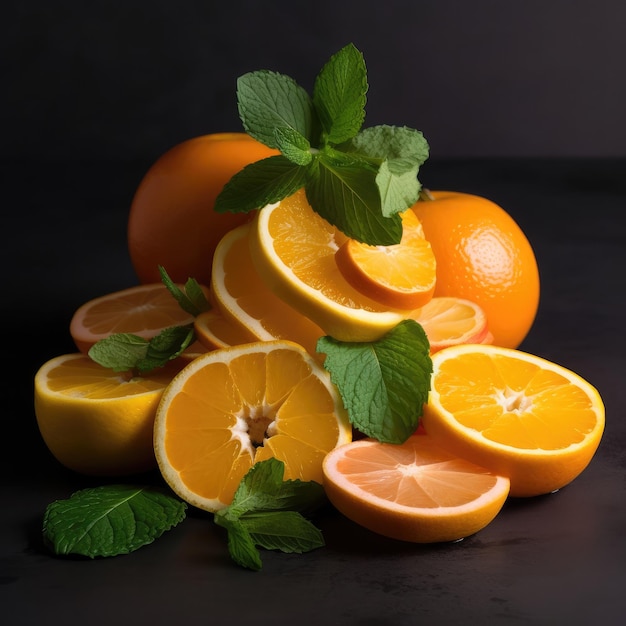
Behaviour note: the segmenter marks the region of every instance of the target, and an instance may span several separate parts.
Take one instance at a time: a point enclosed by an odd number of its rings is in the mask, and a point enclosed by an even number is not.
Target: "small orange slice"
[[[366,245],[350,238],[340,247],[335,256],[337,265],[343,276],[352,286],[365,295],[393,309],[410,310],[424,306],[433,296],[436,280],[436,262],[430,244],[424,237],[424,232],[415,212],[409,209],[401,214],[403,231],[401,242],[397,245],[381,246]]]
[[[259,339],[255,337],[252,337],[240,326],[233,324],[231,320],[221,313],[218,309],[215,308],[198,315],[194,321],[194,328],[199,341],[209,350],[223,348],[250,342]]]
[[[458,458],[441,448],[426,434],[416,434],[400,445],[381,443],[371,439],[361,439],[337,448],[329,453],[324,461],[324,487],[330,501],[346,517],[372,531],[399,540],[422,543],[455,541],[478,532],[493,520],[501,509],[509,493],[509,480],[472,463]]]
[[[149,340],[168,327],[193,323],[193,316],[183,310],[162,282],[135,286],[98,297],[85,303],[76,310],[70,321],[70,333],[78,349],[86,354],[96,342],[117,333],[130,333]],[[184,353],[193,358],[207,349],[203,345],[196,341]],[[207,287],[201,287],[207,297],[209,293]]]
[[[441,350],[432,356],[433,371],[431,381],[431,389],[421,422],[425,430],[443,447],[460,456],[511,479],[511,496],[531,496],[549,493],[569,484],[586,468],[599,446],[605,423],[604,405],[598,391],[588,382],[572,371],[540,357],[520,351],[491,345],[463,344]]]
[[[489,331],[486,315],[480,306],[471,301],[454,297],[433,297],[426,305],[410,313],[408,316],[421,324],[429,340],[431,354],[451,345],[466,343],[491,343],[494,339]]]
[[[241,480],[254,463],[273,457],[285,462],[285,478],[322,482],[322,463],[326,454],[335,447],[351,440],[352,430],[340,397],[327,372],[300,346],[288,340],[250,343],[208,352],[191,362],[177,375],[164,393],[157,411],[154,427],[154,449],[162,475],[173,491],[189,504],[208,511],[216,511],[229,504]]]

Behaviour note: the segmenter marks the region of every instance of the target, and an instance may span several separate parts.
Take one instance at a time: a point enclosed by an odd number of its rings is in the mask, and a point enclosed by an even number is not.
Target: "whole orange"
[[[133,197],[127,226],[128,248],[134,270],[141,283],[159,282],[161,278],[158,269],[161,264],[174,281],[184,283],[190,276],[202,284],[210,284],[211,267],[214,248],[226,232],[248,220],[250,216],[245,213],[216,213],[213,208],[217,196],[233,175],[251,163],[278,153],[244,133],[216,133],[197,137],[181,142],[163,154],[149,169],[141,181]]]
[[[494,337],[494,344],[511,348],[519,346],[528,333],[535,319],[539,304],[540,284],[537,261],[529,240],[516,222],[502,207],[483,197],[452,191],[431,191],[432,200],[420,200],[412,207],[422,224],[426,238],[431,244],[437,264],[435,296],[450,296],[468,299],[476,303],[486,312],[488,328]]]

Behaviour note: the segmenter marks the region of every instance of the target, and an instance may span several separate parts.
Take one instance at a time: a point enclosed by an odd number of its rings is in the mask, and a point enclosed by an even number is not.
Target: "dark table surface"
[[[209,516],[189,510],[187,520],[150,545],[126,556],[95,560],[52,557],[41,544],[42,516],[47,505],[81,488],[103,484],[103,480],[86,479],[62,468],[49,454],[39,436],[33,412],[33,376],[47,359],[74,350],[67,327],[73,311],[87,299],[136,284],[126,247],[126,221],[132,195],[149,162],[4,162],[0,171],[4,195],[0,255],[3,278],[2,312],[4,353],[1,472],[0,559],[0,621],[7,626],[39,624],[352,624],[365,626],[419,624],[624,624],[626,609],[626,287],[624,268],[626,264],[626,160],[480,160],[426,163],[420,178],[431,189],[451,189],[484,195],[507,209],[527,234],[535,250],[542,280],[542,297],[536,322],[521,348],[575,370],[598,388],[607,407],[605,436],[592,463],[574,483],[549,496],[508,502],[497,518],[480,533],[450,545],[419,546],[390,540],[361,529],[330,508],[315,520],[325,535],[326,547],[301,556],[262,551],[263,569],[257,573],[239,568],[229,559],[224,535]],[[141,478],[159,483],[158,475]]]

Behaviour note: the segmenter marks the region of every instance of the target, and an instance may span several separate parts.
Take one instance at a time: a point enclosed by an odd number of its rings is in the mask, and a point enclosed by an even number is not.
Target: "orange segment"
[[[155,418],[154,445],[161,473],[174,492],[190,504],[208,511],[215,511],[229,504],[241,479],[255,462],[274,456],[285,463],[285,478],[322,481],[322,462],[325,455],[336,446],[351,441],[351,427],[340,397],[327,372],[301,347],[288,340],[250,343],[209,352],[188,364],[173,381],[164,394]]]
[[[152,283],[132,287],[104,295],[86,302],[76,310],[70,321],[70,333],[78,349],[85,354],[98,341],[116,333],[131,333],[149,340],[167,327],[193,323],[194,318],[182,309],[163,283]],[[201,343],[195,342],[185,351],[191,358],[207,350]],[[209,292],[206,287],[201,287],[208,299]]]
[[[449,346],[464,343],[490,343],[494,340],[488,328],[486,316],[482,308],[474,302],[456,297],[433,297],[426,305],[412,312],[409,316],[421,324],[429,340],[431,354]]]
[[[304,189],[276,204],[265,207],[255,215],[250,241],[252,257],[259,274],[271,290],[280,298],[323,329],[324,333],[342,341],[371,341],[379,338],[403,319],[403,315],[364,295],[349,284],[340,272],[334,255],[347,237],[315,213],[306,200]]]
[[[328,454],[323,465],[325,490],[332,504],[348,518],[374,532],[400,540],[423,543],[454,541],[478,532],[493,520],[504,504],[509,491],[509,480],[472,463],[458,458],[441,448],[428,435],[416,434],[400,445],[382,443],[369,439],[361,439],[337,448]]]
[[[530,496],[548,493],[567,485],[579,475],[590,462],[600,442],[605,422],[604,406],[597,390],[578,375],[563,367],[535,355],[491,345],[465,344],[444,349],[432,356],[433,370],[430,396],[422,420],[423,427],[441,445],[454,453],[509,477],[512,496]]]
[[[336,262],[342,274],[349,283],[360,292],[389,307],[402,310],[411,310],[425,305],[431,298],[435,289],[436,269],[435,258],[429,242],[424,238],[424,233],[416,214],[410,209],[401,214],[403,231],[401,242],[397,245],[383,246],[367,245],[352,239],[347,240],[336,253]]]
[[[165,388],[180,368],[171,363],[148,374],[130,379],[103,367],[81,353],[58,356],[43,364],[36,374],[34,398],[36,419],[43,439],[50,451],[60,463],[77,472],[88,475],[116,476],[146,471],[156,467],[152,441],[153,423],[158,403]]]
[[[232,230],[224,236],[218,245],[214,259],[211,286],[216,307],[224,319],[232,327],[233,339],[239,337],[248,342],[257,340],[266,341],[285,339],[296,342],[306,348],[310,354],[316,355],[316,342],[324,333],[322,329],[278,297],[267,287],[257,272],[250,253],[250,225],[246,224]],[[217,320],[213,319],[213,324],[217,324]]]

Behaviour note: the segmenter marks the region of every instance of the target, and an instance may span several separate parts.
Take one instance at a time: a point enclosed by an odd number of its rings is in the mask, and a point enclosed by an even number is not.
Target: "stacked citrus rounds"
[[[332,504],[348,518],[379,534],[411,542],[454,541],[479,531],[496,518],[507,497],[529,497],[554,491],[572,482],[590,463],[602,437],[605,410],[597,390],[571,370],[518,349],[534,321],[539,301],[539,276],[534,253],[521,229],[503,209],[484,198],[453,192],[433,192],[402,213],[403,237],[395,246],[370,246],[351,240],[313,211],[303,190],[232,222],[212,210],[215,197],[230,175],[245,164],[274,153],[239,133],[185,141],[158,161],[137,191],[129,217],[129,253],[142,284],[94,300],[79,308],[69,325],[79,353],[52,359],[35,376],[35,410],[43,439],[59,461],[74,471],[111,476],[157,468],[172,490],[191,505],[212,512],[228,505],[241,478],[255,462],[274,456],[284,462],[286,477],[321,482]],[[402,444],[388,444],[355,436],[341,397],[324,366],[324,355],[316,351],[318,339],[326,334],[342,342],[375,342],[406,318],[420,323],[428,338],[433,367],[430,390],[420,428]],[[145,374],[110,372],[84,355],[97,340],[122,331],[148,338],[176,324],[194,325],[197,342],[163,369]],[[155,281],[160,264],[177,283],[194,277],[202,286],[212,308],[192,317],[182,311],[163,285]],[[203,212],[202,228],[194,229],[199,204]],[[181,183],[190,193],[178,193]]]

